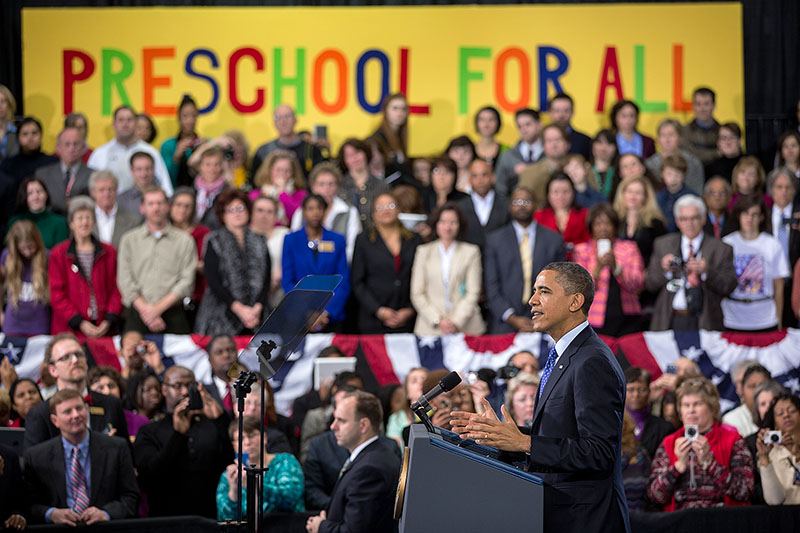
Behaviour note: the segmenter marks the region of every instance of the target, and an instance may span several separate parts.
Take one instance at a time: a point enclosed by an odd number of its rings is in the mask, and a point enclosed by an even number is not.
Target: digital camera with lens
[[[689,441],[695,441],[699,435],[699,429],[697,425],[686,425],[685,430],[685,435],[684,433],[685,438]]]
[[[774,445],[781,444],[782,440],[782,432],[779,430],[770,430],[765,434],[763,443]]]

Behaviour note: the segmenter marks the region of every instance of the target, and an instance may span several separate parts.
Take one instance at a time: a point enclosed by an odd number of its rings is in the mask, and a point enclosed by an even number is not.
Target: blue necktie
[[[541,379],[539,391],[539,398],[540,398],[553,369],[556,360],[558,356],[554,345],[549,352],[545,367],[542,374]]]

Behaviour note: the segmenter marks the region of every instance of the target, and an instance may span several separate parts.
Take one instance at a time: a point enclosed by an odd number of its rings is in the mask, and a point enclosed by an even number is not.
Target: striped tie
[[[552,371],[556,360],[558,356],[556,350],[555,346],[553,346],[550,351],[543,371],[541,377],[539,392],[539,399],[543,392],[549,377],[550,377]]]
[[[80,462],[80,451],[78,447],[73,447],[72,454],[70,472],[70,479],[74,501],[73,510],[80,515],[89,507],[89,499],[86,480],[84,472]]]

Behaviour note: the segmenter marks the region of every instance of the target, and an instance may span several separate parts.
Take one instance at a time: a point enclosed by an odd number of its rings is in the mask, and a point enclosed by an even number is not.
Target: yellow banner
[[[450,138],[463,132],[474,136],[473,114],[487,103],[499,108],[505,120],[498,139],[511,145],[517,138],[512,112],[525,106],[545,110],[548,96],[564,90],[575,98],[575,127],[591,133],[609,125],[608,112],[617,99],[630,98],[641,107],[640,130],[652,135],[662,117],[690,118],[692,90],[707,85],[717,92],[717,118],[743,123],[744,111],[741,7],[739,3],[682,5],[532,6],[197,8],[23,9],[24,100],[26,112],[44,121],[45,147],[50,149],[67,113],[80,110],[89,117],[89,145],[98,146],[113,136],[110,115],[123,102],[154,117],[159,131],[158,144],[178,131],[175,109],[183,93],[192,94],[202,111],[198,126],[201,135],[213,136],[232,128],[241,129],[254,147],[276,136],[271,117],[274,107],[283,101],[297,110],[300,130],[326,124],[334,148],[349,136],[367,137],[379,125],[381,98],[392,92],[405,92],[412,108],[409,124],[410,152],[418,156],[441,152]]]

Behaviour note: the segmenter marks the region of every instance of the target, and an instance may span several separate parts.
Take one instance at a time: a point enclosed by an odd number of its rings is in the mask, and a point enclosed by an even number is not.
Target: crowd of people
[[[233,130],[213,139],[198,134],[198,107],[188,95],[178,105],[176,135],[154,148],[155,128],[151,119],[123,105],[113,113],[114,138],[93,150],[86,144],[88,121],[80,112],[67,115],[52,156],[41,151],[42,125],[35,117],[14,121],[15,97],[0,85],[0,231],[6,236],[0,262],[3,301],[0,325],[8,337],[53,334],[38,383],[17,377],[7,358],[0,365],[10,424],[26,428],[26,476],[31,501],[6,500],[2,519],[84,523],[125,516],[203,515],[229,519],[237,503],[233,446],[239,437],[229,370],[237,355],[232,336],[252,334],[286,293],[307,274],[341,274],[342,281],[312,331],[367,334],[474,335],[533,331],[529,302],[537,273],[551,261],[575,261],[591,273],[596,293],[587,319],[596,332],[614,337],[646,330],[695,329],[764,332],[798,325],[800,284],[791,282],[800,269],[800,130],[786,132],[779,140],[772,169],[742,151],[740,126],[714,119],[715,92],[703,87],[693,93],[693,121],[662,120],[652,139],[638,129],[638,105],[625,99],[612,106],[609,128],[590,136],[573,129],[574,101],[566,93],[553,96],[546,113],[522,108],[514,115],[520,141],[509,148],[496,140],[502,117],[493,106],[483,107],[475,116],[476,143],[464,134],[451,139],[443,152],[420,158],[408,155],[408,103],[401,93],[385,98],[379,129],[363,139],[350,136],[333,156],[328,140],[297,130],[297,117],[287,104],[274,108],[276,139],[252,150],[243,133]],[[722,424],[717,388],[686,363],[682,372],[652,381],[646,371],[629,367],[623,460],[631,509],[671,509],[750,502],[799,503],[797,399],[772,381],[768,370],[741,369],[739,410]],[[442,378],[435,372],[415,368],[404,384],[378,390],[380,423],[372,400],[357,394],[364,381],[350,372],[296,400],[291,418],[276,414],[267,383],[267,438],[263,450],[254,435],[259,425],[260,394],[249,395],[242,436],[249,458],[274,464],[264,482],[264,510],[326,510],[343,464],[367,439],[398,455],[412,417],[408,405]],[[519,425],[524,425],[536,399],[538,360],[518,353],[507,368],[522,371],[507,383],[485,375],[443,397],[433,423],[446,427],[449,409],[481,411],[484,396],[496,407],[504,403]],[[190,369],[175,366],[143,334],[192,332],[212,336],[208,349],[213,381],[197,384]],[[121,333],[120,370],[89,367],[84,340]],[[98,500],[88,474],[97,454],[96,440],[129,439],[130,447],[102,445],[119,467]],[[68,478],[49,476],[44,459],[63,449]],[[780,445],[764,439],[773,429],[783,432]],[[54,483],[68,486],[62,508],[50,501],[64,493]],[[203,402],[189,408],[191,388]],[[348,409],[337,418],[335,408],[345,398]],[[310,531],[326,519],[309,520]]]

